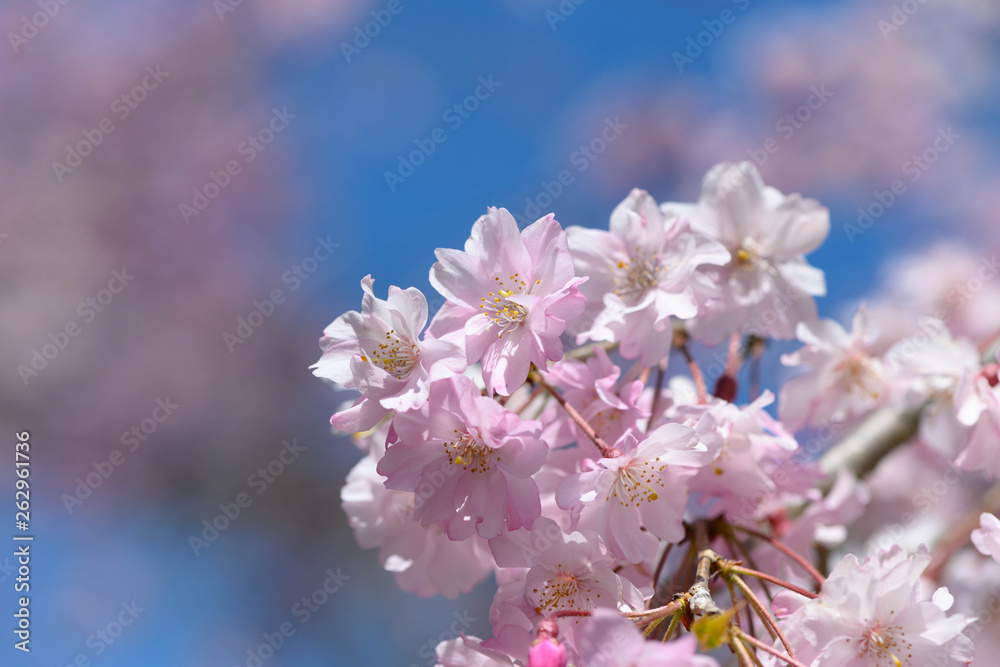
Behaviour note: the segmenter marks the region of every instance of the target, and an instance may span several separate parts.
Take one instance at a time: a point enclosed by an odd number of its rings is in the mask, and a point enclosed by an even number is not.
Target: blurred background
[[[419,287],[438,305],[427,279],[435,247],[460,247],[487,205],[506,206],[524,223],[553,210],[561,223],[601,227],[632,186],[647,189],[659,200],[694,201],[704,172],[717,161],[754,160],[771,186],[817,198],[832,209],[831,238],[810,260],[826,272],[830,292],[819,311],[844,322],[863,297],[883,309],[934,309],[1000,246],[1000,72],[1000,6],[993,0],[803,2],[732,0],[693,3],[530,0],[430,3],[411,0],[94,0],[10,0],[0,5],[0,311],[0,423],[3,435],[2,498],[13,496],[14,432],[30,430],[32,446],[32,653],[15,652],[10,634],[0,650],[0,664],[133,666],[432,665],[435,644],[459,631],[487,637],[491,581],[455,601],[401,593],[372,553],[358,548],[340,507],[339,488],[361,453],[329,431],[328,418],[342,399],[309,373],[323,326],[360,303],[359,279],[371,273],[381,296],[390,284]],[[15,610],[13,542],[0,549],[2,614]],[[972,337],[995,327],[1000,313],[965,308],[952,324]],[[288,622],[295,632],[270,651],[266,640]],[[771,351],[764,370],[780,380],[778,353]]]

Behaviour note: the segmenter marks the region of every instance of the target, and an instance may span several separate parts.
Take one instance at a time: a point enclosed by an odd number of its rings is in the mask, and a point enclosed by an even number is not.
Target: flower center
[[[619,260],[617,264],[617,270],[612,270],[614,286],[614,293],[624,301],[633,303],[641,299],[650,288],[658,284],[660,273],[667,269],[662,265],[656,252],[648,249],[640,249],[627,260]]]
[[[912,649],[910,642],[898,641],[893,631],[902,629],[897,626],[884,627],[880,621],[869,628],[868,632],[862,639],[858,654],[859,658],[867,656],[879,667],[903,667],[905,663],[896,655]],[[907,653],[906,658],[910,658],[913,654]]]
[[[838,376],[838,385],[850,392],[857,391],[869,395],[874,399],[878,399],[881,394],[881,384],[880,379],[881,375],[870,357],[862,353],[856,353],[839,364],[834,368]]]
[[[611,488],[607,500],[614,496],[624,507],[637,506],[643,502],[653,502],[659,498],[653,486],[663,487],[664,483],[660,473],[667,468],[666,464],[660,465],[656,463],[660,459],[658,458],[640,463],[634,463],[619,469],[617,478]]]
[[[764,268],[767,264],[766,260],[763,258],[761,248],[755,239],[751,238],[746,238],[741,244],[732,254],[733,258],[733,266],[738,270],[748,270]]]
[[[600,597],[600,593],[594,593],[589,580],[570,573],[560,571],[558,575],[546,581],[543,585],[535,611],[540,614],[546,611],[554,611],[560,609],[570,609],[583,610],[596,608],[596,599]],[[535,594],[539,593],[539,589],[532,589]]]
[[[526,282],[520,278],[519,272],[509,276],[506,281],[495,276],[496,289],[489,292],[487,296],[482,298],[480,307],[499,328],[498,338],[502,338],[506,332],[516,330],[527,316],[527,310],[521,305],[507,299],[513,295],[525,293]]]
[[[363,361],[367,361],[381,368],[396,378],[402,380],[408,377],[417,363],[419,356],[419,346],[400,338],[392,328],[385,336],[385,341],[365,351],[368,355],[361,357]]]
[[[500,457],[497,451],[480,443],[481,434],[474,435],[468,432],[464,433],[454,429],[457,438],[452,441],[443,443],[450,464],[461,465],[464,470],[475,473],[482,473],[490,471],[493,464],[500,461]]]

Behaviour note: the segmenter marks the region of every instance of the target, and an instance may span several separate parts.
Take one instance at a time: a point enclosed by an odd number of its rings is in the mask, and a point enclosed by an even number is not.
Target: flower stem
[[[782,543],[770,536],[750,528],[733,524],[732,527],[765,541],[799,565],[816,580],[821,587],[826,580],[821,573],[803,557]]]
[[[686,343],[679,346],[678,349],[684,357],[688,365],[691,376],[696,388],[699,402],[700,404],[704,404],[708,402],[708,395],[706,383],[704,377],[700,368],[690,353]]]
[[[779,628],[775,619],[766,609],[747,584],[738,575],[732,574],[731,577],[733,582],[741,591],[764,622],[771,635],[779,639],[789,655],[795,659],[795,653],[787,639]]]
[[[806,667],[803,663],[790,656],[782,654],[772,647],[766,644],[755,637],[742,632],[739,632],[739,639],[752,645],[756,648],[772,655],[786,662],[793,667]]]
[[[736,565],[730,565],[727,569],[738,574],[750,576],[776,584],[810,599],[816,599],[819,595],[814,592],[806,590],[788,582],[768,574],[740,566]]]
[[[563,396],[543,380],[540,373],[533,369],[529,372],[529,378],[539,386],[543,388],[560,404],[570,417],[577,425],[598,448],[604,458],[615,458],[616,452],[599,437],[594,429],[586,421],[573,406],[568,403]]]
[[[750,653],[746,646],[744,645],[739,636],[733,636],[730,640],[730,646],[732,647],[738,658],[739,665],[742,667],[754,667],[757,662]]]

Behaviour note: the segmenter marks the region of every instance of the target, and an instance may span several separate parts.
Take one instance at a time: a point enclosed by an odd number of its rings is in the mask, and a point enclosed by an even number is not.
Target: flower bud
[[[567,654],[565,646],[553,638],[538,639],[529,649],[528,660],[528,667],[566,667],[567,663]]]
[[[528,667],[566,667],[568,659],[565,646],[558,642],[558,626],[557,621],[551,618],[545,618],[540,622],[537,632],[537,638],[529,650],[528,661]]]

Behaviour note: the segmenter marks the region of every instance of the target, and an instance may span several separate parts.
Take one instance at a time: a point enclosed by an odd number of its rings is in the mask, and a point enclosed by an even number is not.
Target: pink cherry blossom
[[[836,322],[828,320],[797,324],[796,337],[806,345],[797,352],[782,356],[782,363],[791,366],[806,365],[810,371],[794,377],[785,384],[781,392],[781,417],[787,429],[796,431],[808,424],[815,425],[823,421],[843,422],[852,417],[870,411],[879,405],[887,395],[888,385],[880,358],[872,354],[872,347],[878,336],[878,328],[870,317],[866,306],[861,306],[853,318],[851,332],[847,332]]]
[[[576,634],[575,650],[579,659],[573,663],[583,667],[683,667],[718,667],[718,663],[711,656],[697,655],[694,637],[690,636],[669,642],[646,641],[641,632],[628,620],[615,613],[605,610],[598,610],[589,618],[582,620]]]
[[[445,249],[436,250],[438,261],[430,272],[430,282],[447,300],[432,321],[428,335],[465,344],[468,363],[482,361],[483,375],[488,391],[508,395],[526,380],[531,363],[543,369],[547,362],[562,359],[563,347],[560,337],[569,321],[578,316],[585,308],[585,300],[577,286],[585,280],[574,275],[572,258],[567,247],[566,234],[552,215],[544,217],[520,232],[512,215],[505,209],[490,208],[474,225],[464,251]]]
[[[730,254],[720,243],[691,230],[688,222],[678,217],[665,215],[647,192],[635,188],[612,212],[609,231],[570,227],[567,233],[577,272],[591,279],[580,288],[587,298],[589,327],[578,335],[578,342],[588,339],[600,341],[619,342],[622,355],[629,359],[640,359],[645,366],[654,365],[669,353],[672,339],[671,318],[689,319],[699,312],[699,302],[710,296],[719,297],[717,289],[699,269],[706,265],[725,265],[731,260]]]
[[[642,605],[642,595],[634,585],[614,572],[615,561],[596,533],[575,531],[566,535],[553,520],[542,517],[535,522],[530,531],[525,529],[500,535],[489,542],[498,566],[507,567],[529,568],[524,574],[524,600],[526,616],[538,618],[562,610],[586,611],[600,607],[640,609]]]
[[[717,454],[700,441],[694,428],[679,424],[666,424],[656,429],[640,442],[629,432],[616,446],[624,452],[618,457],[599,459],[587,470],[564,479],[557,493],[557,503],[564,509],[571,509],[578,518],[577,527],[596,531],[603,538],[612,554],[628,562],[648,561],[655,552],[659,539],[676,542],[684,536],[682,521],[688,498],[687,480],[696,473],[698,468],[711,462]]]
[[[454,598],[469,591],[492,571],[493,561],[487,542],[476,535],[459,542],[450,540],[437,525],[425,529],[414,518],[415,497],[413,493],[387,489],[384,485],[384,478],[376,472],[377,457],[374,452],[361,460],[349,474],[341,493],[342,504],[359,545],[364,549],[378,548],[380,562],[387,571],[392,572],[400,589],[425,597],[440,594],[447,598]]]
[[[648,416],[648,410],[643,410],[639,403],[644,387],[638,380],[621,381],[621,369],[611,361],[604,349],[596,347],[592,357],[585,362],[567,359],[552,365],[545,375],[546,381],[563,391],[563,397],[575,408],[600,437],[609,442],[617,441],[625,433],[635,428],[639,419]],[[546,429],[547,441],[553,446],[559,446],[586,438],[574,421],[565,418],[565,411],[553,403],[541,418],[547,425]],[[548,424],[554,424],[554,429],[549,428]]]
[[[462,349],[453,343],[437,340],[421,341],[419,337],[428,317],[428,307],[424,295],[415,288],[401,289],[391,285],[387,300],[378,299],[373,293],[373,280],[369,274],[361,282],[363,291],[362,312],[350,311],[339,317],[326,328],[320,343],[323,353],[319,361],[311,367],[316,376],[330,380],[345,387],[356,388],[362,395],[355,405],[334,415],[331,422],[337,429],[347,432],[367,431],[393,410],[410,410],[418,408],[426,402],[431,382],[465,370]]]
[[[973,531],[971,535],[971,541],[979,552],[992,558],[1000,563],[1000,519],[995,515],[983,512],[980,517],[980,528]]]
[[[983,471],[995,478],[1000,477],[1000,384],[996,383],[996,366],[974,376],[966,376],[960,386],[955,398],[958,421],[969,429],[967,436],[964,440],[964,447],[954,461],[959,468],[969,471]]]
[[[773,509],[779,508],[786,497],[806,490],[820,476],[814,464],[797,462],[793,458],[798,450],[798,443],[764,409],[775,401],[773,393],[766,391],[751,404],[741,407],[719,400],[710,405],[680,406],[673,412],[675,418],[686,418],[689,423],[697,423],[702,442],[719,442],[712,448],[716,455],[688,482],[693,501],[690,509],[696,516],[711,517],[725,515],[728,520],[745,525],[765,519]]]
[[[386,477],[386,487],[416,493],[421,500],[416,506],[414,516],[426,527],[439,522],[451,539],[462,540],[476,533],[485,538],[495,537],[505,526],[511,530],[530,525],[540,514],[539,491],[531,476],[539,470],[547,454],[547,447],[539,438],[540,426],[538,422],[522,420],[490,398],[483,397],[472,381],[464,376],[457,376],[432,384],[428,403],[421,410],[397,413],[392,424],[399,441],[390,446],[378,465],[378,472]]]
[[[995,402],[986,379],[980,376],[982,368],[979,352],[971,341],[953,337],[943,322],[927,316],[921,320],[922,332],[894,344],[884,355],[885,366],[889,371],[897,394],[902,395],[901,402],[907,405],[927,404],[920,423],[920,434],[923,441],[948,458],[962,455],[965,469],[981,469],[989,467],[996,448],[991,446],[989,439],[993,411],[990,404]],[[978,437],[971,440],[973,446],[968,454],[961,452],[970,442],[971,428],[981,421],[984,428],[973,434]]]
[[[828,210],[813,200],[796,195],[785,195],[771,187],[765,187],[756,168],[747,162],[737,164],[725,163],[714,166],[704,178],[700,201],[695,205],[668,203],[663,205],[663,213],[688,219],[693,229],[721,242],[731,254],[731,261],[719,269],[710,271],[721,293],[719,298],[711,301],[690,326],[696,338],[715,344],[737,331],[784,339],[793,338],[798,322],[815,320],[816,308],[813,297],[826,295],[824,272],[806,263],[804,256],[814,251],[826,238],[830,226]]]
[[[920,575],[931,561],[925,549],[913,556],[907,556],[900,547],[895,546],[861,562],[851,553],[844,557],[827,578],[817,599],[805,603],[785,620],[785,630],[800,660],[816,667],[898,667],[922,665],[964,665],[973,658],[972,642],[961,633],[971,620],[959,614],[948,615],[933,602],[921,597]],[[937,593],[935,602],[948,596]]]
[[[498,651],[486,648],[482,644],[482,640],[475,637],[463,635],[459,638],[441,642],[436,648],[437,661],[434,667],[514,667],[515,664],[511,658]]]

